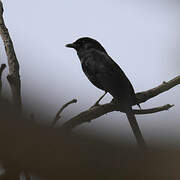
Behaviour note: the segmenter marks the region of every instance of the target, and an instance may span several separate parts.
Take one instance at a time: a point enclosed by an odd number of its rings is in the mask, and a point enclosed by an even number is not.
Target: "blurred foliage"
[[[70,132],[66,132],[62,129],[58,128],[52,128],[44,125],[38,124],[35,121],[28,117],[23,117],[19,118],[14,110],[14,107],[5,100],[2,99],[0,105],[0,141],[1,145],[0,152],[0,160],[4,168],[12,172],[25,171],[36,175],[44,179],[79,179],[99,179],[140,179],[163,179],[179,179],[180,177],[179,165],[180,159],[180,151],[176,149],[162,149],[154,149],[152,148],[145,152],[143,152],[135,148],[131,148],[121,144],[106,143],[88,136],[80,135]]]

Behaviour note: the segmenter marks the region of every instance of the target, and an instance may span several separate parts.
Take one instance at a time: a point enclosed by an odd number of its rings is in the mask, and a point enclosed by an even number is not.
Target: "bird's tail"
[[[144,139],[141,132],[139,127],[135,116],[132,110],[132,107],[129,107],[126,112],[127,117],[129,121],[131,127],[134,135],[136,139],[138,146],[142,149],[146,149],[147,147]]]

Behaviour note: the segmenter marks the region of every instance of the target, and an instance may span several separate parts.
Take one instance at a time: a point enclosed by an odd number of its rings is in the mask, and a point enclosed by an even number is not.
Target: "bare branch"
[[[162,106],[149,109],[145,109],[135,110],[136,109],[133,110],[134,114],[138,114],[141,115],[146,114],[150,114],[163,111],[168,110],[175,105],[165,104],[167,105]]]
[[[180,76],[178,76],[176,77],[171,80],[167,82],[164,82],[160,85],[147,91],[139,92],[141,93],[136,93],[136,96],[138,100],[138,103],[142,103],[164,92],[165,92],[179,84],[180,84]]]
[[[6,68],[6,64],[1,64],[0,71],[0,98],[2,94],[2,74],[5,68]]]
[[[55,126],[55,125],[57,122],[61,117],[60,115],[65,108],[71,104],[75,103],[78,101],[75,99],[72,100],[63,105],[57,113],[51,125],[52,127]]]
[[[115,111],[119,111],[123,112],[123,110],[118,104],[118,106],[112,103],[112,102],[110,103],[105,104],[97,106],[96,106],[86,111],[82,112],[68,121],[63,124],[62,127],[67,128],[73,128],[83,123],[88,122],[97,118],[104,115],[104,114]],[[177,77],[167,82],[163,82],[163,84],[149,90],[138,93],[136,95],[139,104],[144,102],[172,88],[179,84],[180,84],[180,76],[177,76]],[[150,109],[133,110],[135,114],[148,114],[162,111],[170,108],[174,105],[166,105],[164,106],[158,107]]]
[[[6,64],[1,64],[0,71],[0,77],[1,77],[3,72],[6,67]]]
[[[11,88],[12,94],[13,103],[14,103],[17,109],[17,111],[21,112],[22,108],[21,95],[21,84],[19,72],[19,65],[15,52],[14,48],[13,43],[10,36],[7,28],[4,22],[3,15],[3,5],[1,0],[0,2],[0,34],[4,44],[7,57],[8,61],[9,70],[9,74],[7,77],[9,83]]]

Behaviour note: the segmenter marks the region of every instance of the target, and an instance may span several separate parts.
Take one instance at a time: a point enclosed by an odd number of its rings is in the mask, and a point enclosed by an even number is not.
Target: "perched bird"
[[[138,144],[141,147],[146,147],[146,145],[142,135],[134,114],[132,110],[132,105],[137,104],[135,93],[132,85],[127,77],[120,67],[112,59],[108,54],[102,45],[97,41],[91,38],[87,37],[83,37],[70,44],[67,44],[66,47],[73,48],[76,50],[82,66],[82,70],[93,85],[102,90],[111,94],[114,98],[115,102],[120,104],[126,114],[135,136]]]

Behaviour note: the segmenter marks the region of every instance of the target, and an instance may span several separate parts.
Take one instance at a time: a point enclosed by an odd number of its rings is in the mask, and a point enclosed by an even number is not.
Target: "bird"
[[[138,104],[133,87],[131,83],[123,71],[120,67],[108,54],[104,47],[96,40],[89,37],[83,37],[78,39],[74,42],[66,45],[66,47],[75,49],[79,58],[83,71],[89,80],[93,85],[107,93],[111,94],[114,99],[114,103],[120,104],[126,114],[136,140],[139,147],[145,149],[146,147],[146,143],[143,137],[135,116],[132,110],[132,105]]]

